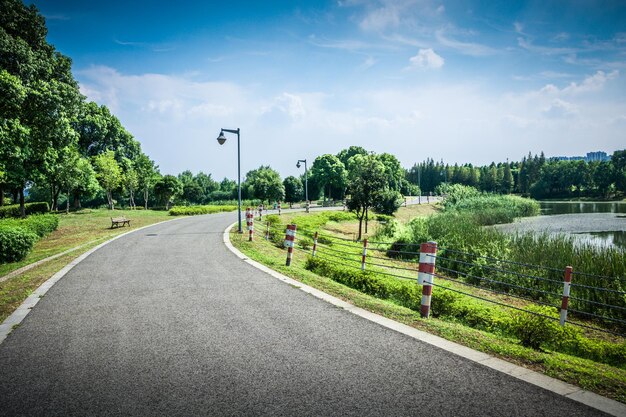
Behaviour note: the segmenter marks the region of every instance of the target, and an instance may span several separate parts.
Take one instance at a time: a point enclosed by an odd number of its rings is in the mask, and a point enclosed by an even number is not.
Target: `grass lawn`
[[[22,261],[0,265],[0,277],[29,264],[76,247],[81,245],[79,249],[40,265],[19,275],[0,283],[0,322],[10,315],[37,287],[74,259],[91,248],[117,235],[151,224],[173,219],[166,211],[138,210],[117,210],[111,211],[104,209],[86,209],[77,212],[73,212],[69,214],[59,213],[60,222],[57,230],[37,242],[29,255]],[[111,223],[110,218],[124,216],[131,220],[132,227],[120,227],[111,229]]]
[[[545,374],[626,404],[626,370],[613,366],[552,351],[539,351],[524,347],[514,338],[475,329],[453,321],[446,321],[438,318],[422,319],[418,312],[386,300],[375,298],[305,269],[306,253],[300,249],[295,249],[291,267],[285,267],[286,251],[263,239],[262,234],[258,234],[254,242],[247,242],[247,235],[230,234],[232,244],[252,259],[299,281],[365,309],[455,342]],[[356,232],[356,221],[340,222],[328,222],[323,229],[326,234],[350,236]],[[435,211],[436,207],[423,205],[402,208],[398,216],[405,221],[418,213],[424,215]],[[282,215],[281,222],[288,223],[292,216],[301,215],[296,213]],[[370,233],[376,229],[376,222],[370,222]]]

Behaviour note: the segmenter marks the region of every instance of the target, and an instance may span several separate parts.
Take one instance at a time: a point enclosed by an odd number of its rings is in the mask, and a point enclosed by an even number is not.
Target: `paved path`
[[[315,298],[244,263],[222,245],[222,231],[236,217],[232,213],[189,218],[148,228],[121,238],[93,253],[60,280],[0,346],[0,415],[49,415],[69,416],[106,415],[185,416],[198,415],[397,416],[582,416],[603,415],[598,411],[372,323]]]

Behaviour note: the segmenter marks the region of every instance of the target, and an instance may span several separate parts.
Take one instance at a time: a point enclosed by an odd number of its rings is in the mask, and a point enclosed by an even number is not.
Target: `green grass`
[[[59,254],[67,250],[83,245],[80,249],[41,265],[10,279],[0,283],[0,322],[10,315],[35,289],[59,270],[81,254],[100,243],[113,237],[137,228],[171,219],[167,212],[163,211],[139,210],[117,210],[111,211],[103,209],[94,210],[88,209],[75,212],[58,214],[59,220],[59,225],[58,229],[37,242],[32,250],[23,261],[0,265],[0,277],[25,266],[53,255]],[[122,227],[111,229],[110,217],[124,216],[131,219],[132,228]]]
[[[212,214],[222,212],[229,212],[237,210],[238,206],[236,205],[206,205],[202,206],[177,206],[173,207],[169,210],[169,214],[173,216],[190,215],[195,215]]]
[[[249,242],[240,235],[231,233],[231,240],[235,246],[249,257],[299,281],[350,302],[355,305],[400,322],[429,332],[480,351],[490,354],[543,373],[619,401],[626,403],[626,370],[613,366],[559,352],[545,348],[540,351],[521,346],[518,339],[502,332],[495,333],[469,327],[457,319],[446,317],[443,313],[440,318],[421,319],[416,311],[398,304],[395,299],[380,299],[356,290],[326,277],[321,276],[306,269],[306,254],[300,250],[295,251],[291,267],[285,267],[286,251],[276,246],[281,239],[280,237],[273,242],[258,238],[253,242]],[[333,230],[326,233],[337,233],[338,226],[329,221],[325,226]],[[318,219],[309,218],[306,222],[309,226],[318,223],[325,224]],[[283,223],[294,221],[293,217],[282,216]],[[360,244],[354,244],[355,250]],[[441,294],[443,290],[435,288]]]

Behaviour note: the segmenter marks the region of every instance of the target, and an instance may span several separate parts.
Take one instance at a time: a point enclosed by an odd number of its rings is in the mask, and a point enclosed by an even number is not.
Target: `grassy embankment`
[[[544,320],[534,323],[523,316],[511,313],[510,309],[462,296],[452,296],[442,288],[435,288],[433,296],[433,317],[427,320],[421,319],[416,309],[419,304],[419,288],[414,282],[368,273],[361,277],[359,273],[333,266],[332,258],[316,268],[302,249],[310,245],[310,238],[306,237],[295,252],[291,267],[285,267],[285,251],[275,245],[283,239],[279,235],[271,242],[259,238],[263,233],[262,227],[257,227],[257,239],[250,244],[240,235],[231,235],[232,242],[248,256],[300,281],[374,312],[467,346],[508,360],[619,401],[626,402],[626,373],[623,355],[623,341],[617,337],[606,340],[594,340],[592,335],[574,331],[570,335],[573,342],[561,353],[553,343],[534,349],[520,345],[520,334],[509,330],[550,324]],[[315,230],[318,226],[328,236],[352,237],[357,227],[357,221],[332,222],[328,216],[318,215],[286,214],[279,219],[283,225],[294,220],[300,229]],[[406,220],[433,210],[431,206],[414,206],[400,209],[395,219],[404,219],[398,225],[392,221],[382,225],[372,222],[369,232],[378,231],[376,240],[383,239],[387,234],[389,242],[396,242],[399,236],[414,228],[405,225]],[[483,289],[476,289],[473,294],[507,304],[526,308],[530,303],[502,295],[495,295]],[[453,226],[452,218],[433,216],[433,224]],[[469,291],[455,282],[446,283],[440,284],[456,290]],[[398,260],[390,259],[381,262],[406,266]],[[353,260],[357,266],[359,244],[354,243],[356,254]],[[405,271],[405,275],[414,279],[417,273]],[[579,356],[597,357],[600,362]],[[550,331],[559,332],[560,328],[552,326]],[[604,352],[610,359],[602,358]],[[445,307],[437,310],[437,304]],[[310,268],[322,274],[313,273]]]
[[[73,248],[80,247],[67,254],[54,259],[0,283],[0,322],[10,315],[36,288],[74,259],[91,248],[117,235],[148,225],[172,219],[166,211],[136,210],[118,210],[112,211],[101,209],[96,210],[87,209],[67,214],[58,214],[60,220],[58,229],[37,242],[32,250],[23,260],[0,265],[0,278],[20,268],[51,256],[59,254]],[[131,220],[132,228],[124,227],[111,229],[110,217],[118,217],[123,215]]]

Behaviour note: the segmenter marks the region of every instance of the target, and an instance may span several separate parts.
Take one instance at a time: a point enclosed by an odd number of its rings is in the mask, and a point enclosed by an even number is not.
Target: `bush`
[[[59,220],[58,215],[47,214],[42,215],[34,215],[30,216],[25,219],[6,219],[0,220],[0,225],[16,228],[24,228],[34,233],[39,237],[43,237],[50,233],[58,228]]]
[[[26,228],[6,226],[4,225],[0,225],[0,263],[14,262],[22,260],[29,253],[37,239],[37,235]]]
[[[26,215],[40,214],[44,214],[49,212],[49,206],[47,202],[36,202],[32,203],[25,203],[25,211]],[[0,218],[20,218],[20,208],[19,204],[13,204],[15,205],[0,206]]]
[[[197,215],[210,214],[222,212],[228,212],[237,210],[238,206],[224,205],[207,205],[203,206],[178,206],[172,207],[169,211],[169,215],[175,216],[182,215]]]
[[[542,345],[549,345],[554,346],[558,344],[562,336],[563,329],[558,322],[558,316],[554,307],[540,306],[528,306],[527,310],[533,313],[521,312],[514,314],[510,324],[510,330],[520,341],[523,346],[539,350]]]

